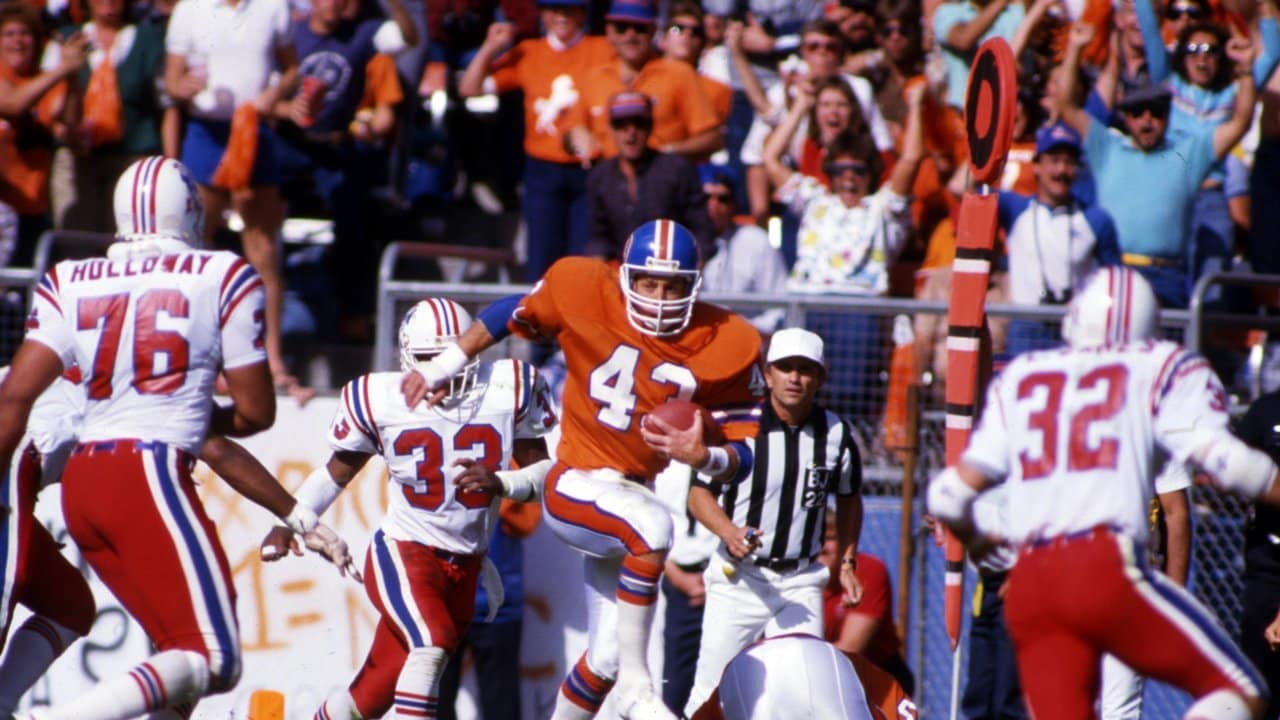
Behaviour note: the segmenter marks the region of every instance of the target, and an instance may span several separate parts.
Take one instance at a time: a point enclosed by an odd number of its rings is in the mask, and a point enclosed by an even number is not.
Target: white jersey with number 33
[[[1148,508],[1153,495],[1157,445],[1166,449],[1174,463],[1183,463],[1208,428],[1221,429],[1227,424],[1224,389],[1205,359],[1167,341],[1147,341],[1110,347],[1063,349],[1029,353],[1017,357],[989,384],[983,416],[963,456],[964,462],[982,469],[991,478],[1004,478],[1009,484],[1008,539],[1021,544],[1106,525],[1142,541],[1148,537]]]
[[[532,366],[515,359],[480,364],[476,385],[463,396],[430,408],[421,403],[416,409],[407,408],[400,390],[402,372],[378,372],[358,377],[343,387],[338,410],[328,432],[332,449],[382,455],[387,464],[391,483],[387,514],[381,526],[385,533],[396,540],[416,542],[454,553],[473,554],[486,550],[499,499],[488,493],[455,493],[454,479],[463,471],[454,462],[471,459],[495,471],[509,468],[515,439],[542,438],[557,422],[548,386]]]
[[[130,438],[161,442],[196,453],[205,438],[211,411],[214,380],[220,369],[231,369],[265,361],[263,342],[263,293],[261,279],[247,262],[231,252],[190,250],[115,261],[102,258],[61,262],[47,273],[36,288],[26,337],[52,348],[66,368],[79,365],[88,399],[80,435],[81,442]]]

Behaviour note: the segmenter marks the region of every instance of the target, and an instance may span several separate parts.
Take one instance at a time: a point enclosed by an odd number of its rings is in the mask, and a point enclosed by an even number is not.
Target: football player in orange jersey
[[[547,523],[560,538],[586,555],[584,567],[589,611],[588,649],[563,682],[553,719],[564,720],[593,717],[616,680],[620,710],[624,718],[675,718],[655,693],[645,659],[659,580],[672,537],[672,517],[652,491],[652,477],[672,459],[688,464],[714,480],[730,481],[751,464],[750,452],[731,426],[725,427],[728,443],[709,447],[704,442],[701,418],[680,431],[653,417],[640,421],[655,406],[675,397],[715,408],[751,404],[764,388],[759,368],[760,335],[744,319],[720,307],[697,301],[701,263],[694,235],[672,220],[657,220],[639,226],[628,239],[618,268],[596,259],[571,256],[557,261],[527,295],[501,300],[481,311],[477,322],[452,347],[406,373],[401,386],[410,408],[428,397],[434,403],[447,380],[476,355],[510,333],[559,340],[569,370],[564,392],[563,435],[543,493]]]

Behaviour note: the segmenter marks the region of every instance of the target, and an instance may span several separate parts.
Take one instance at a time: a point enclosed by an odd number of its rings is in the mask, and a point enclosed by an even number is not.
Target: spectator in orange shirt
[[[608,111],[609,99],[618,92],[629,91],[642,92],[653,99],[654,115],[650,145],[657,150],[698,159],[723,146],[722,126],[702,89],[696,72],[687,64],[656,57],[652,44],[656,14],[651,0],[614,0],[606,19],[607,37],[617,53],[616,61],[592,69],[586,76],[582,96],[572,112],[568,139],[572,153],[585,161],[616,156],[618,150],[609,132]]]
[[[590,69],[613,62],[614,47],[604,38],[585,35],[586,0],[542,0],[539,5],[546,34],[542,38],[525,40],[506,51],[514,37],[514,28],[506,23],[491,24],[486,39],[457,84],[460,96],[470,97],[489,92],[523,91],[525,116],[525,157],[523,210],[527,231],[526,280],[535,282],[553,262],[563,256],[582,254],[589,234],[585,168],[566,148],[565,135],[572,109],[582,102],[584,79]]]
[[[39,59],[47,37],[37,8],[22,2],[10,2],[0,7],[0,202],[9,205],[18,215],[18,242],[9,264],[31,266],[36,240],[50,225],[49,180],[55,142],[65,140],[70,126],[77,122],[80,109],[78,75],[87,62],[88,40],[78,33],[67,38],[61,48],[61,60],[52,70],[40,71]]]
[[[690,0],[680,0],[671,6],[670,20],[666,30],[658,40],[664,58],[685,63],[696,69],[707,45],[704,19],[705,14],[700,5]],[[730,114],[733,89],[727,84],[699,72],[698,79],[701,87],[706,95],[719,122],[724,125]]]

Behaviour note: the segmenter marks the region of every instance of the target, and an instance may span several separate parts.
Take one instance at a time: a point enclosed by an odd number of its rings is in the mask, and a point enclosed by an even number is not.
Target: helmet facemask
[[[627,316],[632,327],[644,334],[656,337],[669,337],[678,335],[686,329],[691,320],[701,282],[701,259],[697,241],[688,229],[671,220],[661,219],[648,222],[638,227],[629,237],[622,253],[619,279],[626,303]],[[652,298],[635,290],[636,282],[645,277],[684,280],[686,285],[683,295],[675,299]]]
[[[463,307],[451,300],[432,298],[419,302],[406,313],[399,330],[400,357],[402,370],[408,370],[429,362],[453,343],[473,323],[470,315]],[[445,400],[456,400],[470,392],[477,385],[479,360],[473,357],[460,372],[449,380]]]

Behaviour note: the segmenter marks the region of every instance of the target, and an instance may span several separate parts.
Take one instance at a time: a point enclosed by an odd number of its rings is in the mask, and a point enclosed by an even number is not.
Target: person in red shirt
[[[859,654],[892,676],[910,695],[914,690],[915,677],[902,655],[902,643],[897,633],[893,615],[893,593],[891,580],[886,565],[877,556],[864,552],[857,552],[855,572],[863,588],[862,601],[854,607],[846,607],[843,601],[843,592],[839,579],[839,554],[836,550],[834,527],[828,527],[821,556],[831,569],[831,578],[823,592],[824,638],[842,651]]]

